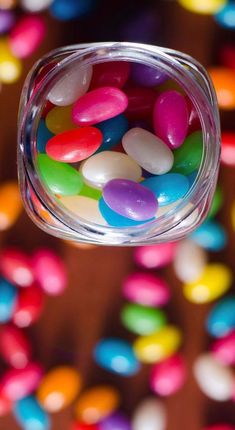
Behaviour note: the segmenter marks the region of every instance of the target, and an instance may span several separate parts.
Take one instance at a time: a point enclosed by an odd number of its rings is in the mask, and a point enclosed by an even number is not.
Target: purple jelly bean
[[[0,34],[2,34],[8,32],[13,26],[15,22],[15,17],[13,12],[9,10],[0,10]]]
[[[125,179],[113,179],[106,184],[103,190],[103,197],[105,202],[112,210],[125,217],[132,219],[136,221],[146,221],[150,219],[155,216],[158,206],[156,198],[153,192],[148,189],[142,185],[133,181]]]
[[[188,125],[189,115],[186,101],[183,95],[178,92],[174,90],[167,90],[159,95],[156,101],[154,108],[153,119],[155,134],[163,140],[171,149],[175,149],[182,145],[186,137],[188,129]]]
[[[133,64],[132,65],[132,70],[131,75],[136,84],[148,87],[156,86],[161,84],[168,79],[168,77],[166,73],[161,70],[160,69],[149,66],[142,64],[135,63]]]
[[[121,413],[116,413],[110,416],[109,416],[99,423],[99,430],[131,430],[131,426],[129,421],[127,417]]]

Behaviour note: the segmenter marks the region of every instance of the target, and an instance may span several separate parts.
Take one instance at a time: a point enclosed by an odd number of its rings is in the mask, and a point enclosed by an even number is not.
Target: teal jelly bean
[[[109,150],[119,143],[124,135],[128,129],[128,121],[126,117],[122,114],[120,114],[115,117],[102,122],[96,124],[96,127],[99,128],[103,135],[103,139],[101,147],[96,152],[100,152],[104,150]]]
[[[189,175],[195,170],[199,168],[201,162],[203,151],[203,136],[201,131],[196,131],[187,137],[182,145],[174,151],[174,163],[171,172],[184,174],[185,175]]]
[[[99,209],[103,217],[107,223],[111,226],[115,227],[126,228],[145,224],[150,221],[154,220],[154,218],[151,219],[147,221],[135,221],[127,218],[117,213],[110,208],[109,207],[105,202],[103,198],[102,197],[99,201]]]
[[[161,329],[166,323],[166,318],[165,314],[162,310],[141,305],[132,303],[128,303],[122,308],[120,316],[122,323],[127,329],[136,334],[141,335],[147,335],[157,331]]]
[[[222,188],[218,185],[215,192],[209,212],[207,216],[207,218],[214,218],[221,208],[223,204],[223,195]]]
[[[6,280],[2,278],[0,280],[0,323],[3,323],[8,322],[11,318],[14,312],[18,294],[17,295],[17,290],[14,285],[13,285]]]
[[[43,180],[52,193],[63,195],[74,195],[79,194],[82,188],[83,183],[82,178],[79,172],[74,168],[68,164],[61,162],[56,161],[51,159],[45,154],[38,154],[37,160],[38,164],[39,172]]]
[[[213,220],[206,221],[191,234],[190,238],[200,246],[210,251],[221,251],[226,246],[227,242],[227,235],[225,230],[222,225],[217,222]]]
[[[36,399],[32,396],[28,396],[16,402],[13,407],[13,413],[16,420],[21,427],[25,430],[49,430],[51,426],[50,425],[50,420],[48,414],[42,408]]]
[[[231,295],[224,298],[217,302],[210,312],[207,319],[206,324],[207,330],[210,335],[216,337],[222,337],[226,335],[235,328],[235,295]]]
[[[176,173],[170,173],[157,176],[151,177],[144,180],[141,184],[152,191],[155,195],[158,201],[159,206],[167,205],[176,201],[181,198],[188,192],[189,188],[189,182],[186,176]]]
[[[39,124],[37,132],[37,148],[38,152],[43,153],[45,153],[45,148],[48,141],[50,139],[54,136],[54,134],[50,132],[50,131],[46,126],[45,122],[42,118],[39,123]]]

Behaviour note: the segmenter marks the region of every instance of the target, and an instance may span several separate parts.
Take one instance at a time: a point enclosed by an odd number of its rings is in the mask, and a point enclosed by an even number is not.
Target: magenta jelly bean
[[[27,288],[20,290],[17,299],[15,309],[13,315],[13,320],[14,324],[20,328],[28,327],[33,323],[38,320],[42,312],[44,304],[44,293],[38,285],[34,284]]]
[[[150,246],[144,246],[135,248],[134,253],[134,259],[136,264],[147,269],[155,269],[160,267],[164,267],[173,261],[176,249],[176,243],[172,242],[168,242],[164,243]]]
[[[186,101],[183,95],[178,92],[174,90],[168,90],[159,95],[156,102],[154,107],[153,118],[155,134],[159,137],[172,149],[177,148],[182,145],[187,135],[189,115]]]
[[[128,102],[127,96],[120,89],[113,87],[101,87],[91,91],[87,93],[77,100],[73,106],[72,113],[72,118],[75,124],[82,126],[88,125],[87,126],[91,125],[107,120],[116,116],[122,113],[126,109]]]
[[[130,180],[124,179],[113,179],[107,183],[104,187],[103,192],[103,197],[107,205],[114,211],[123,216],[136,221],[143,221],[148,220],[155,216],[158,207],[156,198],[153,192],[140,184]]]
[[[169,301],[170,297],[170,292],[168,284],[159,276],[154,275],[150,273],[140,272],[134,272],[127,276],[124,280],[122,284],[122,292],[125,298],[132,302],[151,307],[158,306],[163,306]]]
[[[31,264],[30,257],[25,253],[19,249],[15,248],[6,248],[1,252],[0,257],[0,269],[4,277],[10,282],[22,287],[28,287],[33,283],[34,279],[34,275]]]
[[[1,391],[4,396],[10,400],[14,402],[28,395],[36,390],[41,380],[43,374],[42,367],[37,363],[31,363],[27,364],[25,368],[21,369],[11,369],[6,371],[2,378],[1,385]]]
[[[158,94],[155,90],[150,88],[136,87],[125,88],[125,93],[128,98],[128,105],[125,114],[129,120],[140,120],[145,119],[152,116],[154,105]]]
[[[104,87],[108,87],[106,86],[121,88],[124,86],[128,79],[130,72],[130,65],[128,62],[120,61],[114,61],[112,62],[106,62],[97,64],[93,66],[93,74],[91,84],[91,88]]]
[[[17,369],[24,368],[28,363],[31,357],[32,351],[30,343],[23,331],[16,327],[12,325],[6,325],[1,328],[0,333],[0,354],[7,364]]]
[[[178,354],[154,365],[151,370],[150,379],[150,385],[153,391],[157,394],[161,396],[168,396],[172,395],[178,391],[183,386],[186,379],[186,367],[184,359]]]
[[[37,15],[25,15],[19,20],[12,30],[9,36],[9,42],[11,50],[14,55],[19,58],[25,58],[29,56],[39,47],[45,36],[46,32],[46,28],[44,20],[41,16]]]
[[[213,356],[221,362],[226,365],[234,365],[235,363],[235,330],[234,330],[227,335],[215,341],[212,345],[212,350]]]
[[[64,263],[60,257],[56,253],[51,250],[42,248],[37,250],[33,255],[32,260],[32,264],[36,280],[43,290],[45,292],[49,295],[61,295],[67,286],[68,278],[66,269]]]

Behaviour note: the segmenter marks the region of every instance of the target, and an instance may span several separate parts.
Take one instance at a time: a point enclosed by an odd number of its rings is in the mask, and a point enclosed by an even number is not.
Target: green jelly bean
[[[98,189],[93,188],[84,183],[82,188],[80,192],[80,195],[91,198],[99,201],[102,196],[102,191]]]
[[[65,163],[53,160],[45,154],[38,154],[37,158],[39,171],[41,175],[42,179],[50,190],[52,192],[56,194],[65,195],[74,195],[78,194],[81,190],[83,185],[82,178],[79,172],[69,165]]]
[[[221,208],[223,204],[223,195],[221,187],[218,185],[215,192],[210,209],[207,217],[211,219],[211,218],[215,217],[218,212]]]
[[[123,325],[129,330],[134,333],[140,335],[146,335],[151,334],[161,329],[166,323],[166,318],[165,314],[162,310],[155,308],[144,306],[137,304],[128,303],[122,308],[120,317]]]
[[[189,175],[195,170],[199,168],[202,156],[203,150],[203,136],[201,131],[196,131],[187,137],[182,145],[174,151],[174,163],[171,172],[184,174],[185,175]]]

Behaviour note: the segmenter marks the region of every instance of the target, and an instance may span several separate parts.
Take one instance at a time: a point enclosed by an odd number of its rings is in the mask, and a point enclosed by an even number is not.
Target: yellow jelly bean
[[[102,225],[106,225],[107,224],[105,220],[100,213],[99,208],[98,201],[88,197],[77,195],[72,196],[66,196],[60,197],[60,201],[65,207],[67,209],[75,215],[82,218],[86,221]]]
[[[81,395],[76,404],[75,409],[76,415],[79,420],[85,423],[90,424],[94,424],[98,422],[115,411],[118,407],[120,402],[120,398],[119,394],[117,390],[107,385],[99,385],[91,388],[87,390]]]
[[[8,45],[7,40],[2,38],[0,41],[0,82],[8,84],[13,83],[18,80],[21,74],[22,70],[22,65],[21,61],[17,58],[13,56]]]
[[[216,67],[208,70],[209,73],[214,85],[218,101],[219,107],[225,110],[231,110],[235,108],[235,71],[224,67]]]
[[[230,269],[226,266],[222,264],[218,263],[215,263],[206,265],[202,274],[199,279],[191,283],[186,283],[184,286],[184,294],[186,298],[190,301],[194,303],[208,303],[216,299],[226,292],[230,288],[232,281],[232,273]]]
[[[133,345],[134,351],[136,355],[139,360],[145,363],[154,363],[162,361],[175,353],[179,347],[181,342],[182,336],[180,331],[177,327],[168,325],[163,328],[157,332],[150,335],[145,336],[141,336],[137,338]]]
[[[39,386],[37,393],[37,398],[41,405],[45,409],[49,412],[56,412],[60,411],[69,405],[75,398],[79,392],[81,387],[81,378],[78,372],[74,368],[67,366],[60,366],[53,369],[46,374],[43,378]]]
[[[51,110],[49,112],[47,115],[45,120],[47,128],[54,134],[59,134],[69,130],[72,129],[79,128],[73,122],[71,116],[72,106],[67,106],[65,107],[55,107]]]
[[[192,12],[198,13],[201,14],[213,14],[217,13],[220,9],[226,5],[228,0],[178,0],[179,4],[188,10]]]
[[[16,221],[20,214],[22,210],[22,203],[18,185],[16,181],[7,181],[0,186],[0,231],[6,230],[12,226]]]

